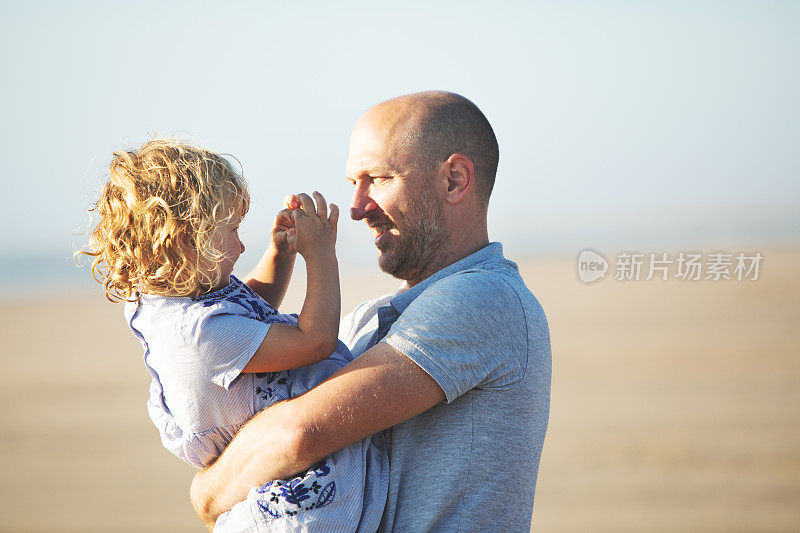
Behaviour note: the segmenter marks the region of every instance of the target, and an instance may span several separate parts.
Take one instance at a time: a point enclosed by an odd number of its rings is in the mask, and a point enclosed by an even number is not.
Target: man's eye
[[[387,182],[391,180],[391,177],[386,177],[381,176],[377,177],[373,177],[373,183],[378,184],[382,184]]]

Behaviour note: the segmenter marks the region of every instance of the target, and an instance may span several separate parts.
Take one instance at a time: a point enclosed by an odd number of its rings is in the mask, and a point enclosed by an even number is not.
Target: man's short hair
[[[436,91],[410,95],[423,108],[417,110],[421,119],[418,125],[418,133],[415,137],[415,152],[420,155],[429,168],[439,165],[454,153],[460,153],[468,156],[474,165],[476,193],[484,203],[488,202],[495,180],[499,157],[499,149],[496,137],[488,120],[476,105],[465,97],[454,93]]]

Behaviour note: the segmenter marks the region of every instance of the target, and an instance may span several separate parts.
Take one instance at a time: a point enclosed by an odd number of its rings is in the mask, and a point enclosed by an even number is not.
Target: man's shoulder
[[[480,302],[512,305],[525,299],[534,298],[521,276],[515,263],[502,257],[488,260],[475,265],[469,268],[455,272],[438,280],[422,293],[430,297],[454,297]]]
[[[386,342],[409,357],[435,379],[445,393],[449,403],[474,388],[485,390],[509,390],[524,379],[531,350],[531,332],[538,330],[538,315],[529,311],[534,298],[524,285],[514,264],[510,262],[493,260],[473,263],[435,278],[405,308],[386,336]]]
[[[548,329],[546,316],[540,304],[522,278],[516,264],[504,258],[491,259],[451,274],[433,283],[421,294],[416,303],[418,307],[439,307],[442,317],[449,315],[448,310],[458,315],[461,320],[484,320],[491,316],[493,321],[499,320],[509,326],[515,325],[523,330],[536,331],[544,331]]]

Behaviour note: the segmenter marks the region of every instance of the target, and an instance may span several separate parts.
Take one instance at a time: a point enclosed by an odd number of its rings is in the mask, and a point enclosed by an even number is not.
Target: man
[[[427,91],[395,98],[372,107],[359,120],[351,136],[346,178],[355,186],[350,217],[365,221],[374,234],[381,269],[406,282],[396,294],[363,304],[343,320],[341,334],[357,359],[306,394],[271,406],[247,423],[214,465],[195,476],[191,497],[196,510],[207,523],[245,497],[249,488],[303,471],[335,450],[385,429],[390,461],[389,495],[380,529],[388,531],[527,531],[530,526],[538,465],[548,420],[551,366],[549,334],[543,310],[521,280],[515,264],[503,258],[501,244],[488,242],[487,210],[498,161],[497,142],[489,122],[473,103],[457,94]]]

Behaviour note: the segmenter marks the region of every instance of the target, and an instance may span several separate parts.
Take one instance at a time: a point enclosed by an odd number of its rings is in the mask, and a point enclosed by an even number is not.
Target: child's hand
[[[272,245],[279,254],[289,253],[293,254],[297,251],[294,247],[295,234],[296,232],[294,219],[292,215],[292,211],[301,207],[300,203],[296,196],[290,195],[285,198],[285,202],[286,208],[280,211],[276,216],[271,232],[271,239]]]
[[[336,235],[339,212],[338,207],[334,204],[330,204],[330,215],[328,211],[328,206],[324,198],[320,193],[315,191],[312,198],[306,194],[302,193],[288,199],[287,203],[290,207],[294,205],[293,200],[299,203],[300,208],[291,211],[294,223],[295,233],[287,235],[287,242],[307,260],[322,255],[335,255],[335,247]]]

